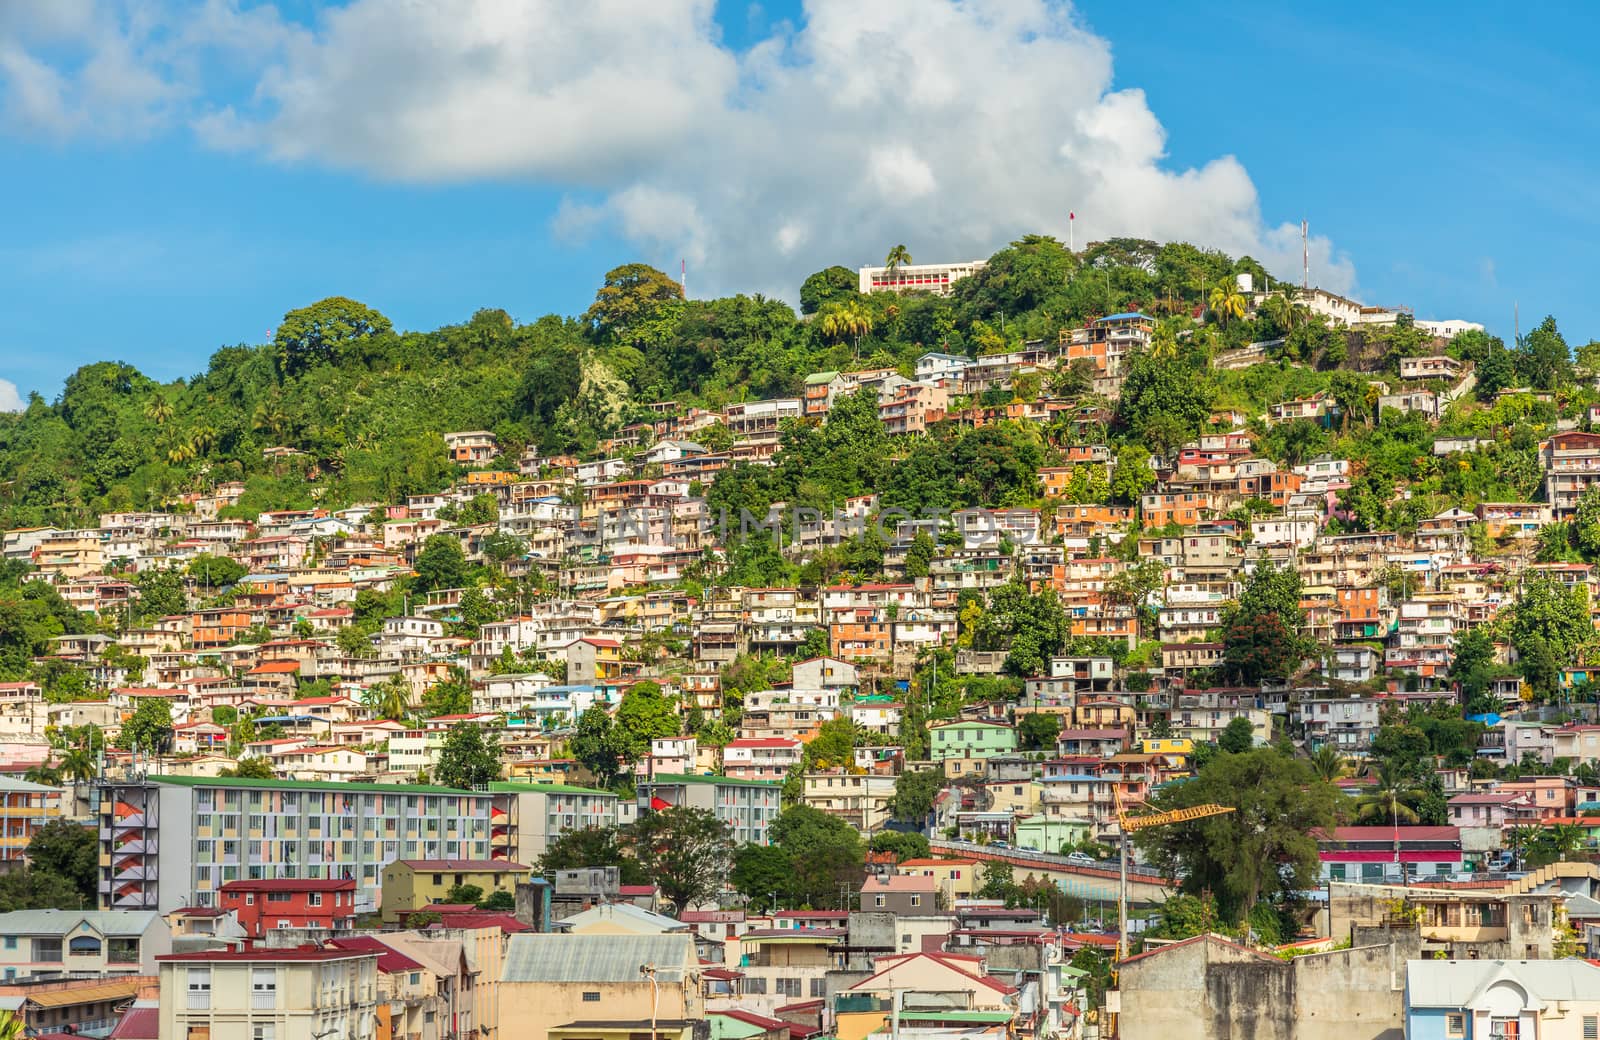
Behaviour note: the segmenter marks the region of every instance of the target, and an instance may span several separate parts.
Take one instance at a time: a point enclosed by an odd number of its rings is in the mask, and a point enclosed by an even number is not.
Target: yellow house
[[[1018,1007],[1017,990],[987,976],[982,958],[944,953],[918,953],[877,958],[875,974],[838,993],[834,999],[837,1040],[864,1040],[873,1034],[890,1029],[890,1003],[899,992],[902,1009],[924,1007],[937,1008],[927,1025],[961,1021],[966,1030],[983,1031],[994,1028],[1003,1032],[1013,1019]],[[917,1020],[902,1010],[900,1024],[916,1026]],[[925,994],[935,999],[919,1002],[918,994]]]
[[[522,864],[496,860],[421,859],[417,860],[396,860],[383,869],[381,887],[381,917],[386,924],[399,922],[405,915],[435,903],[446,903],[448,894],[456,885],[478,886],[484,899],[499,891],[515,896],[515,883],[533,878],[533,868]]]
[[[927,859],[909,859],[899,864],[896,869],[897,873],[915,875],[934,878],[938,883],[940,892],[947,906],[953,905],[954,899],[974,897],[980,884],[980,862],[976,860],[931,858]]]
[[[994,812],[1009,812],[1024,816],[1038,814],[1042,784],[1029,780],[1013,780],[985,782],[984,787],[993,801],[988,810]]]
[[[1144,754],[1189,756],[1193,754],[1193,741],[1189,739],[1175,738],[1148,738],[1140,741],[1140,752]]]
[[[626,935],[523,933],[511,936],[499,984],[499,1013],[506,1035],[554,1040],[626,1040],[653,1036],[658,1040],[691,1040],[697,1022],[705,1018],[694,939],[690,934]]]

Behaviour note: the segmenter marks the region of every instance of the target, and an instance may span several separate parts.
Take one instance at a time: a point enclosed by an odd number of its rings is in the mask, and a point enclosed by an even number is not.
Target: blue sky
[[[1467,317],[1509,336],[1514,301],[1526,327],[1554,312],[1574,345],[1599,334],[1600,309],[1586,285],[1594,221],[1597,74],[1582,48],[1600,15],[1475,4],[1415,12],[1372,3],[1303,11],[1276,4],[1082,3],[1070,11],[1036,0],[954,6],[951,0],[883,0],[869,9],[841,0],[762,5],[681,0],[617,14],[599,2],[584,23],[460,16],[445,24],[399,23],[367,0],[340,12],[314,4],[171,0],[132,20],[121,0],[41,1],[35,11],[0,10],[0,189],[10,201],[0,238],[0,380],[51,397],[78,364],[115,357],[164,379],[195,373],[220,344],[260,341],[285,310],[330,294],[352,295],[386,312],[400,328],[432,328],[497,305],[521,319],[582,310],[607,267],[638,257],[671,269],[688,256],[691,292],[749,290],[794,297],[801,276],[827,263],[868,263],[901,240],[921,259],[985,255],[1031,229],[1063,233],[1061,211],[1077,210],[1079,240],[1124,232],[1254,251],[1287,276],[1297,273],[1298,239],[1285,230],[1306,216],[1318,240],[1312,280],[1431,317]],[[482,58],[485,43],[506,50],[503,66]],[[628,70],[595,84],[593,66]]]

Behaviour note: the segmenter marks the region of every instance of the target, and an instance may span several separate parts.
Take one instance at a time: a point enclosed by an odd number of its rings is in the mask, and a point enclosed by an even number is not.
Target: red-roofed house
[[[723,773],[730,778],[752,780],[784,780],[801,758],[803,746],[800,741],[787,737],[737,738],[723,747]]]
[[[567,645],[564,649],[567,663],[567,682],[571,684],[592,685],[603,685],[614,684],[622,679],[623,665],[620,643],[614,640],[597,638],[580,638]]]
[[[355,920],[356,881],[352,879],[279,878],[254,880],[237,880],[225,883],[220,890],[220,906],[223,911],[231,911],[250,938],[261,939],[269,930],[286,928],[337,931],[353,928]]]
[[[889,1002],[899,993],[902,1006],[919,1007],[915,994],[939,995],[933,1006],[970,1013],[991,1012],[1008,1016],[989,1024],[998,1025],[1005,1036],[1016,1012],[1016,989],[987,976],[983,958],[941,953],[913,953],[878,958],[874,963],[876,973],[841,992],[837,1008],[867,1006],[861,1010],[836,1012],[836,1034],[839,1040],[861,1040],[890,1026]],[[962,1031],[962,1035],[980,1035],[976,1021],[968,1021]],[[876,1001],[864,1002],[850,997],[878,997]],[[901,1026],[913,1025],[902,1012]]]

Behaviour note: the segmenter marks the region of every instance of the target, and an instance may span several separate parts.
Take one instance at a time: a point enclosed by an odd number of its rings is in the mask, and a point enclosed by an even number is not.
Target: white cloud
[[[16,384],[8,380],[0,379],[0,412],[18,412],[24,409],[25,403]]]
[[[1067,211],[1077,211],[1077,242],[1118,235],[1185,240],[1254,256],[1279,275],[1299,277],[1299,222],[1267,223],[1248,173],[1229,155],[1186,169],[1168,164],[1165,131],[1140,90],[1113,90],[1110,45],[1084,27],[1066,5],[1044,0],[808,0],[801,25],[781,24],[752,48],[736,54],[721,43],[712,0],[521,0],[434,0],[424,3],[357,0],[322,11],[309,29],[287,25],[268,6],[239,11],[232,0],[205,0],[201,18],[185,18],[177,45],[151,29],[126,29],[124,38],[159,42],[126,47],[182,98],[204,79],[204,68],[180,57],[210,47],[237,55],[250,87],[243,95],[179,105],[149,81],[143,84],[139,112],[181,111],[204,142],[293,162],[317,163],[382,178],[426,183],[525,178],[573,192],[552,223],[559,235],[579,235],[609,224],[659,265],[687,259],[696,294],[777,289],[791,298],[805,274],[829,263],[878,263],[891,245],[904,242],[919,260],[980,258],[1025,232],[1066,233]],[[30,83],[25,102],[38,122],[83,109],[90,76],[6,62],[0,51],[0,83]],[[1344,292],[1354,285],[1354,270],[1325,237],[1312,240],[1313,281]],[[105,80],[139,82],[103,44]],[[62,16],[63,33],[92,34],[95,20]]]

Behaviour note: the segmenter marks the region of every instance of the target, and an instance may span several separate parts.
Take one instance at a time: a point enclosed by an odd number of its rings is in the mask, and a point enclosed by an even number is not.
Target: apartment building
[[[24,858],[29,844],[36,833],[51,822],[63,818],[63,800],[66,793],[60,788],[0,776],[0,864],[21,862]]]
[[[184,906],[218,907],[221,887],[230,881],[275,878],[349,878],[357,882],[356,911],[370,912],[380,907],[382,867],[398,859],[489,859],[492,795],[433,786],[156,776],[144,780],[112,781],[101,784],[99,831],[101,859],[99,893],[102,906],[111,909],[149,909],[165,912]]]
[[[794,765],[800,763],[803,747],[799,740],[782,737],[742,738],[731,741],[723,747],[723,772],[728,778],[780,782],[786,779]]]
[[[382,873],[382,919],[387,925],[402,922],[409,913],[419,911],[430,905],[450,902],[449,893],[458,886],[477,887],[485,897],[499,892],[514,896],[516,883],[530,881],[534,876],[532,867],[504,859],[431,859],[397,860],[385,866]]]
[[[1554,434],[1540,448],[1540,460],[1544,475],[1545,501],[1549,503],[1555,520],[1571,517],[1584,490],[1600,480],[1600,434],[1569,431]]]
[[[279,949],[259,947],[254,949],[171,954],[160,957],[159,1037],[195,1040],[211,1037],[247,1040],[377,1040],[377,953],[310,947]]]
[[[157,957],[172,950],[170,925],[153,911],[85,911],[54,909],[31,909],[0,913],[0,975],[8,982],[43,975],[153,975]]]
[[[975,274],[986,266],[985,259],[963,262],[927,264],[904,264],[891,268],[884,266],[862,266],[858,271],[859,291],[863,294],[882,291],[897,292],[926,292],[936,295],[948,295],[954,283]]]
[[[232,913],[247,937],[263,939],[270,929],[288,929],[332,932],[352,929],[355,925],[356,881],[343,878],[274,878],[254,880],[239,880],[226,883],[220,889],[219,907],[223,912]]]
[[[637,783],[639,813],[681,806],[711,811],[730,828],[730,835],[736,844],[769,844],[768,833],[771,824],[781,810],[781,783],[773,781],[744,780],[723,776],[663,774]]]

